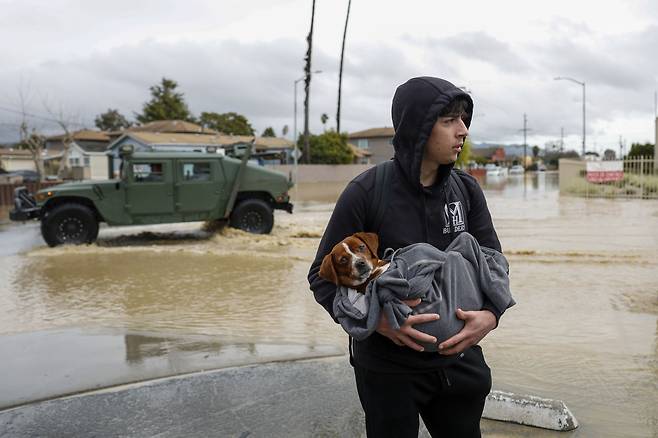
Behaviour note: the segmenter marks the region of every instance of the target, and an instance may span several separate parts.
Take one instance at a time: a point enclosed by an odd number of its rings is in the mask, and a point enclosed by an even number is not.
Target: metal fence
[[[597,198],[621,198],[658,199],[658,169],[655,165],[654,157],[634,157],[616,161],[617,167],[615,172],[610,172],[602,178],[592,178],[593,172],[588,167],[587,161],[567,159],[560,159],[559,165],[560,169],[560,194]]]

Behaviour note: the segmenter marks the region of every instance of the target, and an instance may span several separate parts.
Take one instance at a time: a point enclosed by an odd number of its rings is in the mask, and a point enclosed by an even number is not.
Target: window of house
[[[79,158],[69,158],[69,162],[70,166],[79,166]]]
[[[358,148],[363,149],[368,149],[368,139],[358,139],[357,144]]]
[[[164,181],[163,164],[161,163],[133,163],[133,178],[135,182],[160,182]]]
[[[211,168],[209,162],[197,162],[193,163],[182,163],[182,173],[184,181],[207,181],[211,180]]]
[[[84,165],[85,167],[89,167],[90,165],[90,157],[86,156],[85,158],[84,156]]]

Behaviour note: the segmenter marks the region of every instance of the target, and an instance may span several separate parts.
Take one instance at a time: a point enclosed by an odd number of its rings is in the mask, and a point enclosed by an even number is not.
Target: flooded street
[[[277,211],[272,235],[258,236],[227,228],[216,232],[203,231],[202,224],[175,224],[134,228],[102,228],[97,245],[48,248],[40,237],[38,224],[7,224],[5,210],[0,213],[0,337],[37,336],[59,330],[144,333],[145,356],[162,354],[162,350],[189,349],[203,351],[207,346],[261,344],[291,344],[306,348],[329,345],[344,350],[348,338],[313,299],[305,276],[337,196],[344,184],[302,184],[294,190],[295,214]],[[510,310],[483,343],[497,389],[563,400],[582,424],[572,433],[551,432],[484,420],[484,436],[652,437],[658,435],[658,201],[567,198],[558,196],[557,174],[542,173],[485,182],[485,192],[504,251],[510,262],[511,289],[518,304]]]

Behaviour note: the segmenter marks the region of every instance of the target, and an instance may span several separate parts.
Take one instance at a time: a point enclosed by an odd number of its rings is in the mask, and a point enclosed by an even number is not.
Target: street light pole
[[[586,86],[584,81],[579,81],[575,79],[568,77],[555,77],[554,80],[568,80],[578,84],[582,86],[583,95],[582,100],[582,120],[583,118],[582,127],[583,131],[582,136],[582,154],[583,158],[585,157],[586,147]]]

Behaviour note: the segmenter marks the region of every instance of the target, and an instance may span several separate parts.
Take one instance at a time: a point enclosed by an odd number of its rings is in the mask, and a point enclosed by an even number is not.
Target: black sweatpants
[[[410,437],[417,438],[419,429],[419,413],[433,438],[461,438],[480,437],[480,421],[486,397],[491,389],[491,375],[490,370],[484,359],[481,348],[477,345],[466,350],[463,356],[447,367],[429,372],[405,373],[385,373],[369,370],[355,364],[354,368],[357,388],[360,400],[365,413],[367,436],[371,438],[403,438]]]

